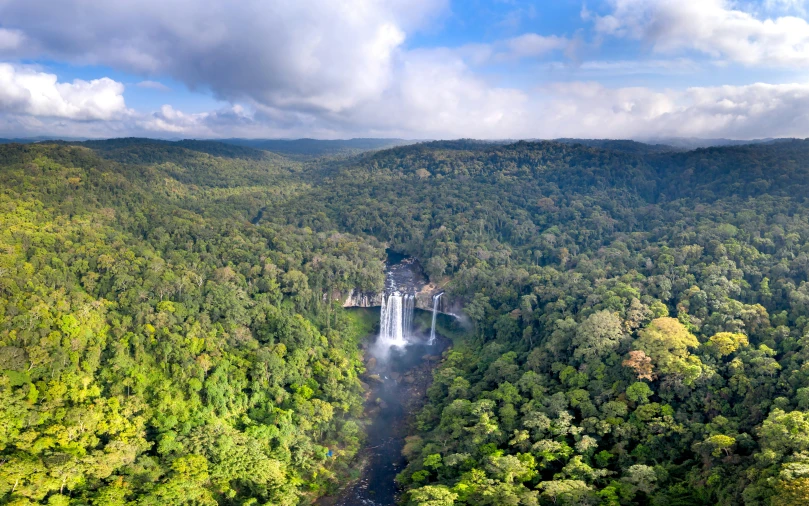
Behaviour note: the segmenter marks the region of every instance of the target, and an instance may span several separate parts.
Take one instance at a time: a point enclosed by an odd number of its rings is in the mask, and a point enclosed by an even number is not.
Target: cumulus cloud
[[[6,64],[0,64],[0,111],[15,114],[25,114],[37,117],[52,117],[76,120],[109,120],[119,117],[127,112],[123,96],[124,86],[119,82],[106,78],[89,81],[75,80],[71,83],[59,83],[56,75],[42,72],[27,68],[21,68]]]
[[[645,88],[625,88],[609,89],[594,83],[576,83],[563,86],[555,85],[549,88],[545,108],[546,118],[553,127],[545,129],[545,137],[604,137],[607,132],[611,137],[628,138],[673,137],[721,137],[745,139],[765,137],[807,137],[809,131],[809,84],[793,84],[783,85],[757,84],[742,86],[695,87],[682,91],[672,90],[656,91]]]
[[[252,136],[263,133],[277,133],[270,124],[264,124],[255,118],[255,112],[247,112],[241,105],[236,105],[209,112],[197,113],[186,113],[166,104],[157,111],[149,114],[143,114],[133,119],[131,128],[140,134],[151,135],[176,134],[189,137],[221,137],[239,135]]]
[[[224,137],[235,132],[270,135],[336,137],[350,135],[398,136],[408,138],[549,138],[568,137],[591,138],[718,137],[745,139],[765,137],[809,137],[809,84],[695,87],[684,90],[654,90],[643,87],[609,88],[594,82],[576,82],[550,85],[530,91],[495,87],[473,76],[459,59],[449,73],[443,60],[433,61],[430,54],[424,54],[406,64],[401,87],[391,100],[376,102],[354,111],[354,116],[327,120],[320,117],[291,118],[285,113],[223,109],[209,114],[187,115],[169,109],[155,115],[148,127],[154,132],[174,132],[189,136]]]
[[[185,133],[192,131],[199,135],[200,133],[204,134],[204,122],[208,115],[207,113],[187,114],[175,109],[169,105],[163,105],[160,110],[152,114],[141,120],[138,124],[146,130],[159,132],[178,133]]]
[[[495,86],[474,74],[461,58],[448,55],[442,51],[415,51],[408,54],[397,77],[397,86],[386,95],[357,109],[349,121],[361,120],[372,124],[375,131],[390,130],[421,132],[430,136],[446,135],[457,136],[463,131],[469,137],[495,137],[519,123],[518,117],[523,115],[522,109],[527,103],[528,96],[521,90]]]
[[[351,116],[337,115],[330,117],[266,108],[248,108],[236,105],[204,113],[188,113],[166,105],[154,113],[132,114],[106,122],[79,122],[46,116],[0,115],[0,132],[12,131],[40,134],[99,137],[130,135],[160,137],[280,137],[309,136],[331,138],[363,135],[394,136],[409,138],[549,138],[568,137],[591,138],[720,137],[744,139],[767,137],[809,137],[809,83],[777,85],[759,83],[745,86],[694,87],[683,90],[654,90],[643,87],[608,87],[592,82],[553,84],[529,91],[497,87],[477,78],[458,60],[450,73],[441,59],[435,61],[432,54],[423,54],[407,63],[402,85],[391,100],[375,102],[354,110]],[[437,88],[436,93],[425,93],[428,88]]]
[[[642,40],[651,45],[656,52],[669,53],[686,50],[696,50],[712,57],[748,65],[790,65],[809,66],[809,22],[800,17],[787,15],[775,17],[757,17],[754,13],[734,8],[736,4],[725,0],[610,0],[611,8],[609,14],[598,16],[583,10],[583,17],[593,20],[597,32],[604,35]],[[796,11],[798,3],[782,0],[777,3],[791,11]]]
[[[293,108],[331,112],[344,110],[383,92],[391,83],[393,61],[409,30],[422,26],[447,7],[447,0],[327,0],[287,1],[248,0],[235,4],[219,0],[123,0],[112,2],[105,0],[6,0],[0,3],[0,17],[5,25],[23,31],[28,43],[14,51],[5,50],[6,56],[45,56],[69,62],[106,65],[144,75],[168,75],[195,89],[209,89],[219,98],[234,101],[249,99],[265,106]]]
[[[138,135],[195,137],[396,136],[415,138],[509,138],[699,136],[751,137],[809,135],[809,84],[701,87],[675,91],[580,82],[519,88],[506,83],[490,69],[498,65],[570,53],[581,37],[528,33],[486,44],[471,44],[456,48],[412,49],[405,40],[448,9],[448,0],[247,0],[235,4],[221,0],[39,0],[0,0],[0,55],[9,58],[47,58],[77,64],[103,65],[144,76],[138,87],[160,89],[159,78],[170,78],[222,100],[222,108],[204,113],[189,113],[168,105],[154,112],[133,113],[125,108],[122,84],[109,79],[60,83],[55,76],[32,69],[0,64],[0,128],[15,128],[35,133],[82,135]],[[686,52],[688,57],[634,61],[583,62],[575,68],[581,75],[606,73],[682,73],[697,68],[690,53],[695,50],[717,58],[753,65],[809,65],[809,23],[785,12],[799,12],[798,2],[776,0],[761,14],[741,3],[718,0],[609,0],[609,10],[600,14],[584,13],[600,36],[643,40],[661,54]],[[88,120],[106,120],[105,129]]]

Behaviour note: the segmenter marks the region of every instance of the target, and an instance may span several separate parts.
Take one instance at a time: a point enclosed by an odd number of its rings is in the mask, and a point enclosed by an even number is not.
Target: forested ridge
[[[806,365],[807,300],[809,141],[644,154],[548,142],[500,146],[463,142],[443,142],[399,148],[365,156],[354,164],[322,172],[323,183],[308,190],[309,194],[267,213],[280,222],[315,228],[337,226],[358,234],[372,235],[422,259],[431,278],[448,277],[450,295],[466,300],[465,311],[474,323],[475,335],[457,342],[435,375],[426,406],[405,449],[411,465],[399,477],[412,504],[796,504],[809,503],[809,380]]]
[[[0,208],[0,371],[0,501],[6,504],[297,504],[334,488],[361,439],[362,387],[358,341],[367,332],[364,323],[322,301],[325,289],[376,288],[381,284],[383,251],[372,242],[337,233],[320,233],[268,224],[250,225],[244,217],[238,199],[259,190],[237,184],[254,184],[253,160],[223,159],[176,146],[150,146],[133,154],[166,151],[146,165],[114,162],[83,146],[13,145],[2,148]],[[265,185],[285,169],[265,162],[262,168]],[[263,197],[282,198],[285,190],[261,187]],[[342,458],[329,462],[328,450]]]
[[[382,287],[384,246],[419,258],[431,280],[445,282],[449,296],[462,303],[472,328],[457,338],[439,366],[404,451],[410,464],[399,476],[407,505],[694,504],[796,505],[809,503],[809,210],[809,140],[679,151],[621,143],[523,142],[507,145],[465,141],[427,143],[332,159],[294,160],[248,147],[196,141],[173,143],[128,139],[80,143],[0,145],[0,504],[302,504],[335,489],[362,441],[361,340],[369,325],[329,300],[333,292]]]

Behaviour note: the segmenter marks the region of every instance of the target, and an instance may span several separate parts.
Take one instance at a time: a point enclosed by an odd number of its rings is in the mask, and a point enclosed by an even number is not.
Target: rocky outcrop
[[[381,292],[377,293],[373,292],[365,292],[353,289],[343,301],[343,307],[362,307],[364,308],[381,306],[383,295]]]
[[[357,290],[353,290],[347,295],[339,295],[334,298],[339,298],[342,302],[342,307],[360,307],[365,308],[382,306],[382,301],[383,293],[379,292],[366,292]],[[433,307],[433,296],[444,291],[443,289],[433,284],[425,284],[420,290],[415,293],[415,308],[427,311],[432,311]],[[439,300],[438,312],[446,314],[455,315],[460,313],[460,303],[445,294]]]
[[[415,307],[427,311],[433,311],[433,296],[444,292],[443,284],[428,282],[418,262],[412,258],[407,258],[398,263],[387,266],[385,290],[388,294],[395,291],[405,294],[415,294]],[[342,301],[343,307],[377,307],[382,306],[383,292],[368,292],[354,289],[349,294],[332,294],[333,299]],[[438,311],[447,314],[460,314],[460,304],[446,294],[439,299]]]
[[[416,293],[416,307],[423,310],[432,311],[433,307],[433,297],[438,294],[444,292],[443,288],[431,283],[429,283],[422,287],[422,289]],[[448,302],[449,298],[446,294],[439,299],[438,311],[444,313],[449,306]]]

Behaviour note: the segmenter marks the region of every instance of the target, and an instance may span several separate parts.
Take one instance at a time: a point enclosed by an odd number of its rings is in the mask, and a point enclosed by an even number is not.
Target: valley
[[[510,144],[444,140],[347,155],[289,159],[276,153],[207,141],[172,142],[128,139],[78,143],[4,144],[0,149],[0,501],[9,504],[247,504],[488,505],[803,504],[809,416],[806,337],[809,239],[809,143],[796,140],[684,151],[628,143],[519,142]]]

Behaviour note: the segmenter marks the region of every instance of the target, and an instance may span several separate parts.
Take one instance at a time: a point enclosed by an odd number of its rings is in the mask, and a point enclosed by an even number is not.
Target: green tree
[[[690,333],[686,327],[675,318],[667,317],[662,317],[653,320],[650,324],[639,332],[639,337],[635,343],[636,348],[651,357],[657,368],[662,374],[675,374],[681,376],[688,383],[699,377],[702,372],[702,366],[699,358],[690,354],[688,350],[699,346],[699,342],[694,335]]]
[[[428,485],[420,488],[414,489],[410,492],[410,502],[416,506],[450,506],[454,505],[458,495],[445,486],[439,485]]]
[[[588,362],[594,359],[599,358],[616,349],[624,337],[624,331],[621,319],[615,314],[606,310],[602,310],[592,314],[577,327],[573,343],[575,347],[574,354],[575,358]]]

